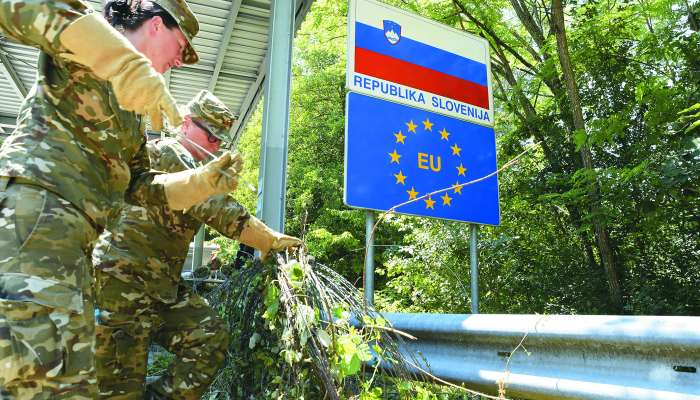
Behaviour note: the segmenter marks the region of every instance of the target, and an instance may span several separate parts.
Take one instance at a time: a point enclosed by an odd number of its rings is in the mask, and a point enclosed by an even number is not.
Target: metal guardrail
[[[407,340],[402,351],[416,352],[424,361],[422,367],[439,378],[490,394],[497,394],[499,380],[505,384],[506,398],[547,399],[609,399],[700,400],[700,317],[519,315],[405,314],[383,314],[395,328],[417,337],[415,341]]]

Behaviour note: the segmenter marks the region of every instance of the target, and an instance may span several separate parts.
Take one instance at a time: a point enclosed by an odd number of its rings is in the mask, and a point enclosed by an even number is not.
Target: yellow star
[[[447,141],[449,140],[449,132],[444,128],[440,131],[441,137],[441,139],[443,139]]]
[[[404,139],[407,137],[403,135],[401,131],[400,130],[399,132],[394,134],[395,138],[396,136],[396,143],[400,143],[405,144],[404,141]]]
[[[411,119],[410,122],[406,123],[408,131],[411,132],[416,133],[416,128],[417,126]]]
[[[425,199],[424,200],[426,204],[426,209],[434,209],[434,207],[435,201],[429,197]]]
[[[452,155],[455,155],[460,156],[461,148],[458,147],[456,143],[452,146],[451,147],[452,151]]]
[[[452,198],[449,197],[448,193],[445,193],[445,195],[441,197],[443,201],[443,205],[451,206],[451,202]]]
[[[414,187],[412,187],[410,191],[406,191],[409,195],[409,200],[411,200],[416,199],[419,192],[415,191]]]
[[[465,173],[466,169],[467,168],[463,167],[462,163],[460,163],[460,166],[456,167],[458,171],[458,176],[460,175],[465,176]]]
[[[431,123],[427,117],[426,120],[422,122],[424,126],[424,130],[427,130],[432,131],[432,126],[434,125],[432,122]]]
[[[391,158],[391,162],[389,163],[394,163],[395,161],[398,165],[399,164],[399,160],[401,156],[401,155],[397,153],[395,149],[394,150],[392,153],[387,153],[389,154]]]
[[[459,182],[457,182],[453,185],[454,191],[454,193],[462,195],[461,191],[463,187],[464,186],[461,186]]]
[[[402,174],[402,170],[401,172],[400,170],[398,174],[392,174],[395,176],[396,180],[396,184],[402,183],[400,184],[405,185],[405,180],[407,177]]]

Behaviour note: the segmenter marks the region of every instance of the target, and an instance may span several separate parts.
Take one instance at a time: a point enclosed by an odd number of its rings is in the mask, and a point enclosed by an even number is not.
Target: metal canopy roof
[[[199,63],[172,70],[164,75],[173,95],[180,104],[186,103],[201,89],[210,89],[239,117],[232,129],[234,138],[240,134],[262,92],[266,71],[269,28],[272,0],[187,0],[199,20],[200,30],[193,43],[200,57]],[[19,105],[29,89],[34,85],[38,50],[17,43],[0,35],[0,133],[9,134],[14,127]],[[314,0],[295,0],[295,28],[299,27]],[[101,12],[103,7],[101,1],[90,0],[92,7]]]

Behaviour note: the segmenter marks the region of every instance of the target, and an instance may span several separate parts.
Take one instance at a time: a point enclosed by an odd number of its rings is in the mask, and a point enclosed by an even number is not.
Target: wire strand
[[[373,241],[377,228],[387,215],[394,213],[398,208],[426,198],[436,194],[474,184],[490,178],[508,169],[514,165],[525,155],[542,142],[538,142],[529,144],[524,151],[490,174],[484,176],[465,183],[444,188],[431,192],[421,196],[396,205],[381,214],[372,228],[368,242]],[[365,259],[367,259],[369,247],[365,247]],[[366,279],[364,269],[363,270],[363,281]]]

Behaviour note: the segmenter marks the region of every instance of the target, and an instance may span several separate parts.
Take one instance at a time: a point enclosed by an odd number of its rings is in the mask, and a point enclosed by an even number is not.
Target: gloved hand
[[[220,157],[200,167],[175,173],[160,174],[155,177],[153,182],[164,186],[165,193],[169,207],[175,210],[185,210],[206,200],[211,196],[228,193],[235,190],[238,184],[239,176],[242,166],[242,160],[239,154],[234,154],[227,152]]]
[[[250,219],[246,222],[239,238],[240,243],[253,247],[261,252],[261,257],[264,261],[270,251],[278,252],[286,249],[290,247],[300,246],[304,243],[300,239],[278,232],[270,228],[254,216],[250,216]]]
[[[88,67],[96,76],[111,83],[118,102],[123,109],[149,116],[154,130],[162,129],[162,112],[166,115],[172,125],[177,126],[182,123],[182,117],[179,112],[175,101],[170,94],[163,78],[152,66],[150,61],[133,46],[125,37],[112,27],[98,13],[92,13],[79,18],[68,26],[59,36],[60,43],[68,52],[60,53],[61,57]]]

